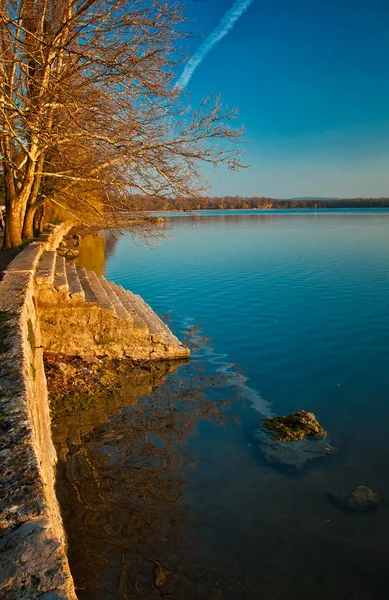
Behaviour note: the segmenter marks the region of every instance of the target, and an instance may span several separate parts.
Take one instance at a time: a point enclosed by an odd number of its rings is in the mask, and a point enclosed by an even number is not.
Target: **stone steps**
[[[36,267],[35,276],[35,280],[38,285],[46,287],[53,285],[55,273],[56,255],[56,251],[45,251],[42,255]]]
[[[101,284],[112,304],[116,313],[119,318],[132,319],[129,313],[121,301],[119,297],[116,292],[116,286],[111,282],[107,280],[102,276],[98,278]]]
[[[103,308],[111,310],[115,312],[114,306],[111,300],[107,294],[99,279],[96,274],[92,271],[87,271],[86,276],[93,291],[96,297],[98,302],[101,306]],[[78,270],[84,270],[84,267],[78,267]]]
[[[126,292],[121,286],[117,286],[112,282],[108,282],[112,285],[116,287],[116,293],[120,299],[121,302],[133,320],[133,324],[134,328],[148,330],[147,325],[142,316],[135,311],[127,296]]]
[[[66,262],[66,274],[68,282],[69,294],[71,298],[79,298],[86,301],[86,295],[85,288],[82,287],[78,273],[74,262]],[[96,303],[97,300],[94,296]]]
[[[73,269],[75,280],[77,280],[82,292],[84,296],[85,301],[90,302],[98,303],[98,300],[90,284],[86,271],[83,267],[76,267],[74,261],[67,264],[73,265],[72,269]]]
[[[64,257],[57,255],[56,257],[54,275],[54,281],[53,283],[54,287],[57,291],[61,291],[69,293],[69,287],[68,280],[66,272],[66,266]]]
[[[161,337],[162,341],[166,344],[171,344],[172,340],[166,331],[164,327],[161,327],[156,314],[152,310],[139,296],[134,294],[128,290],[124,290],[127,296],[134,307],[134,309],[141,313],[143,318],[147,324],[150,330],[154,332],[158,332]]]
[[[159,328],[163,333],[168,340],[168,343],[173,344],[178,344],[181,346],[183,346],[176,336],[172,333],[168,327],[143,299],[139,295],[135,295],[139,303],[148,314],[155,324],[155,326]],[[128,291],[127,293],[132,294]]]
[[[167,326],[141,297],[108,280],[102,276],[98,276],[92,271],[86,271],[84,267],[78,266],[53,252],[44,252],[36,268],[35,280],[37,285],[46,289],[51,286],[57,291],[72,299],[100,305],[101,309],[108,310],[119,320],[125,320],[126,327],[130,326],[141,335],[149,335],[152,343],[162,343],[169,352],[177,350],[179,354],[187,352],[184,346],[173,334]]]

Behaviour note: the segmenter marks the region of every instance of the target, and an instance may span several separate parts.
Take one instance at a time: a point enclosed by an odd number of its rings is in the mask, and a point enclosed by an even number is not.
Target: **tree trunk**
[[[17,247],[22,245],[22,226],[23,224],[21,216],[21,207],[19,202],[6,202],[6,214],[5,225],[4,248],[7,249]]]
[[[40,214],[39,218],[38,231],[39,234],[43,233],[44,227],[46,222],[45,215],[45,205],[44,203],[41,207]]]
[[[30,239],[34,237],[34,217],[36,210],[36,208],[29,206],[27,209],[24,220],[22,235],[23,239]]]

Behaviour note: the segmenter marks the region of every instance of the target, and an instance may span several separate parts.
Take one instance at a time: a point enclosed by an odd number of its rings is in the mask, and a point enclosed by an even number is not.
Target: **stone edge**
[[[10,263],[0,284],[0,313],[6,321],[0,323],[3,334],[3,345],[0,364],[0,420],[1,438],[0,455],[3,469],[0,484],[0,544],[1,558],[0,581],[0,597],[12,600],[46,597],[60,598],[73,600],[77,598],[66,555],[66,541],[59,508],[55,493],[55,473],[56,453],[51,439],[49,406],[40,340],[39,320],[36,312],[33,276],[37,262],[43,251],[56,249],[63,237],[71,229],[72,223],[52,227],[50,234],[28,246]],[[39,244],[40,250],[35,251],[30,248]]]

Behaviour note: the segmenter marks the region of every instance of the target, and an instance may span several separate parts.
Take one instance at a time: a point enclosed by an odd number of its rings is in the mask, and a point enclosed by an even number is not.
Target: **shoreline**
[[[76,377],[57,399],[61,408],[70,388],[87,407],[108,388],[117,389],[119,371],[129,372],[138,363],[145,369],[159,369],[158,364],[171,361],[173,370],[189,357],[189,351],[141,298],[90,272],[65,260],[56,250],[74,224],[65,223],[51,228],[51,232],[23,248],[7,266],[0,281],[0,428],[2,433],[0,444],[4,475],[0,484],[0,548],[2,552],[2,569],[0,575],[0,596],[13,600],[24,600],[48,597],[73,600],[77,598],[68,562],[66,537],[56,491],[56,466],[58,459],[51,429],[54,401],[50,407],[47,381],[51,391],[60,385],[45,375],[44,351],[64,352],[67,358],[60,359],[66,380],[70,370]],[[80,368],[74,368],[72,354],[77,354]]]

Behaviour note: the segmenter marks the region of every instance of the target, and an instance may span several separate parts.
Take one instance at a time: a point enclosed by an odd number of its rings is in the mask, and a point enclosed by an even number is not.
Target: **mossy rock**
[[[270,434],[272,438],[278,441],[293,441],[302,440],[305,436],[324,437],[326,433],[317,420],[314,414],[301,410],[286,416],[278,416],[263,419],[263,428]]]
[[[74,248],[60,247],[57,250],[57,254],[58,254],[64,257],[68,260],[72,260],[78,258],[80,254],[80,251]]]

